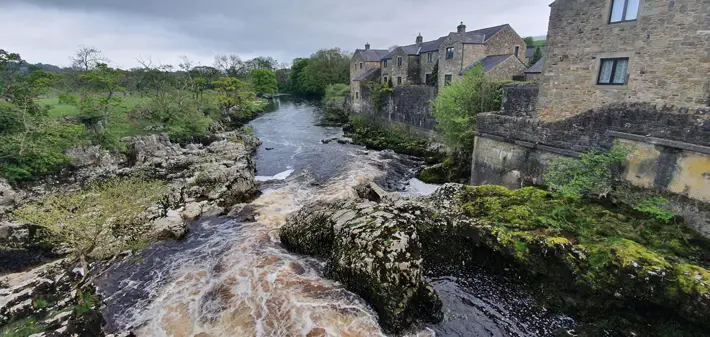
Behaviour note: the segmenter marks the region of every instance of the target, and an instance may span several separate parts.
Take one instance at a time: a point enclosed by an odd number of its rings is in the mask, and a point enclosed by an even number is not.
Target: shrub
[[[126,179],[115,179],[92,184],[85,189],[77,192],[53,194],[42,197],[36,203],[27,205],[16,211],[16,218],[23,223],[36,225],[50,232],[48,238],[52,243],[70,249],[73,254],[84,263],[87,257],[100,259],[109,257],[124,250],[130,243],[145,240],[149,227],[143,226],[144,216],[150,207],[162,199],[167,191],[165,184],[157,181],[149,181],[139,178],[128,178]]]
[[[80,145],[86,141],[86,130],[82,125],[66,123],[49,118],[43,115],[31,115],[24,113],[13,106],[5,104],[0,104],[0,164],[0,171],[10,183],[14,184],[23,181],[34,180],[46,175],[58,172],[62,167],[70,162],[71,158],[65,154],[66,150],[74,146]]]
[[[568,158],[562,158],[555,160],[550,168],[544,175],[544,180],[550,189],[565,197],[579,199],[588,196],[607,196],[613,191],[615,183],[630,150],[617,142],[609,152],[603,152],[595,151],[584,153],[579,160]]]

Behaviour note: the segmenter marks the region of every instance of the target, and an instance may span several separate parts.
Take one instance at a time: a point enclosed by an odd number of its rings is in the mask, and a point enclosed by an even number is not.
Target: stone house
[[[540,118],[546,120],[559,120],[579,114],[590,109],[617,102],[642,102],[680,106],[692,109],[710,106],[710,2],[706,0],[556,0],[551,5],[545,64],[542,72],[538,110]]]
[[[514,75],[522,74],[526,67],[527,60],[526,55],[527,45],[509,24],[466,32],[466,27],[462,22],[455,32],[450,33],[439,46],[439,87],[445,86],[454,81],[463,77],[463,73],[475,63],[501,61],[511,62],[505,67],[492,67],[489,75],[498,78],[510,78]],[[518,62],[514,63],[508,58],[503,58],[504,55],[513,55]],[[500,74],[495,74],[495,72],[505,68],[506,73]],[[488,60],[484,60],[490,56],[501,56]],[[517,68],[517,72],[512,68]]]
[[[369,43],[367,43],[364,49],[357,49],[352,57],[350,67],[350,92],[351,104],[356,111],[359,111],[362,104],[363,97],[362,86],[361,84],[367,81],[372,80],[376,81],[379,77],[381,59],[390,52],[387,50],[381,50],[371,49]]]
[[[381,66],[382,70],[382,83],[386,83],[391,78],[394,86],[405,85],[419,85],[426,84],[429,77],[433,71],[435,65],[439,58],[439,47],[446,37],[442,37],[436,40],[423,42],[423,38],[420,33],[415,40],[415,44],[398,47],[382,58]]]
[[[544,66],[545,60],[544,56],[542,59],[541,59],[529,68],[524,72],[525,76],[525,81],[530,82],[538,82],[541,80],[542,76],[542,71]]]

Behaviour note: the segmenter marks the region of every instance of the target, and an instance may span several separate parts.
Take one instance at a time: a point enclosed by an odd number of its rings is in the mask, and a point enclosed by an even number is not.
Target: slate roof
[[[430,41],[425,42],[421,44],[421,48],[419,52],[420,54],[422,53],[426,53],[436,51],[438,51],[440,46],[446,38],[445,36],[436,40]]]
[[[484,57],[478,60],[472,64],[464,68],[458,75],[463,75],[467,71],[480,63],[483,67],[483,72],[486,73],[498,65],[505,61],[511,57],[516,57],[512,54],[507,54],[503,55],[493,55]]]
[[[509,25],[507,24],[498,26],[485,28],[467,32],[463,33],[459,33],[453,32],[448,35],[452,40],[457,42],[461,42],[465,44],[485,44],[491,37],[504,28]]]
[[[378,66],[377,68],[372,68],[368,70],[361,75],[352,80],[355,81],[364,81],[368,79],[369,77],[373,76],[378,72],[381,70]]]
[[[526,58],[531,58],[533,57],[535,52],[537,48],[535,47],[527,47],[526,52]]]
[[[531,67],[527,70],[526,69],[525,73],[542,73],[545,58],[543,57]]]
[[[355,53],[360,53],[360,55],[361,59],[365,62],[375,62],[380,61],[383,57],[389,53],[389,51],[387,50],[372,50],[374,49],[367,50],[361,49],[357,49]]]

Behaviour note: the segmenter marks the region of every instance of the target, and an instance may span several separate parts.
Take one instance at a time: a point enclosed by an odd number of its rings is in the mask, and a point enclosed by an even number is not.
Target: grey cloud
[[[86,13],[96,17],[112,17],[121,22],[151,22],[174,35],[168,44],[201,50],[196,52],[231,52],[244,55],[251,55],[266,52],[282,55],[289,62],[291,58],[306,56],[318,49],[338,46],[348,50],[361,48],[366,41],[377,47],[384,48],[394,44],[413,44],[416,34],[421,32],[428,39],[434,39],[454,30],[459,21],[465,21],[471,29],[509,23],[522,35],[542,35],[546,32],[549,0],[398,0],[361,0],[353,3],[329,0],[272,0],[250,1],[218,0],[105,0],[5,0],[14,5],[31,6],[36,10],[53,10],[61,12]],[[135,34],[153,34],[152,30]]]

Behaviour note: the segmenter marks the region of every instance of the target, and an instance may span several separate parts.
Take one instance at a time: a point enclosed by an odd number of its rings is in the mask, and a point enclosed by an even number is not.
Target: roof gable
[[[506,61],[512,57],[516,57],[512,54],[506,54],[502,55],[492,55],[481,58],[472,64],[464,68],[459,74],[462,75],[469,70],[478,65],[482,65],[483,69],[483,73],[486,73],[502,63]]]
[[[508,24],[498,26],[485,28],[476,30],[463,33],[459,33],[455,32],[449,33],[447,38],[447,42],[460,42],[466,44],[484,44],[488,42],[492,37],[500,31],[511,26]]]
[[[529,69],[524,72],[527,73],[542,73],[543,68],[544,66],[544,62],[545,58],[543,57],[531,67]]]

